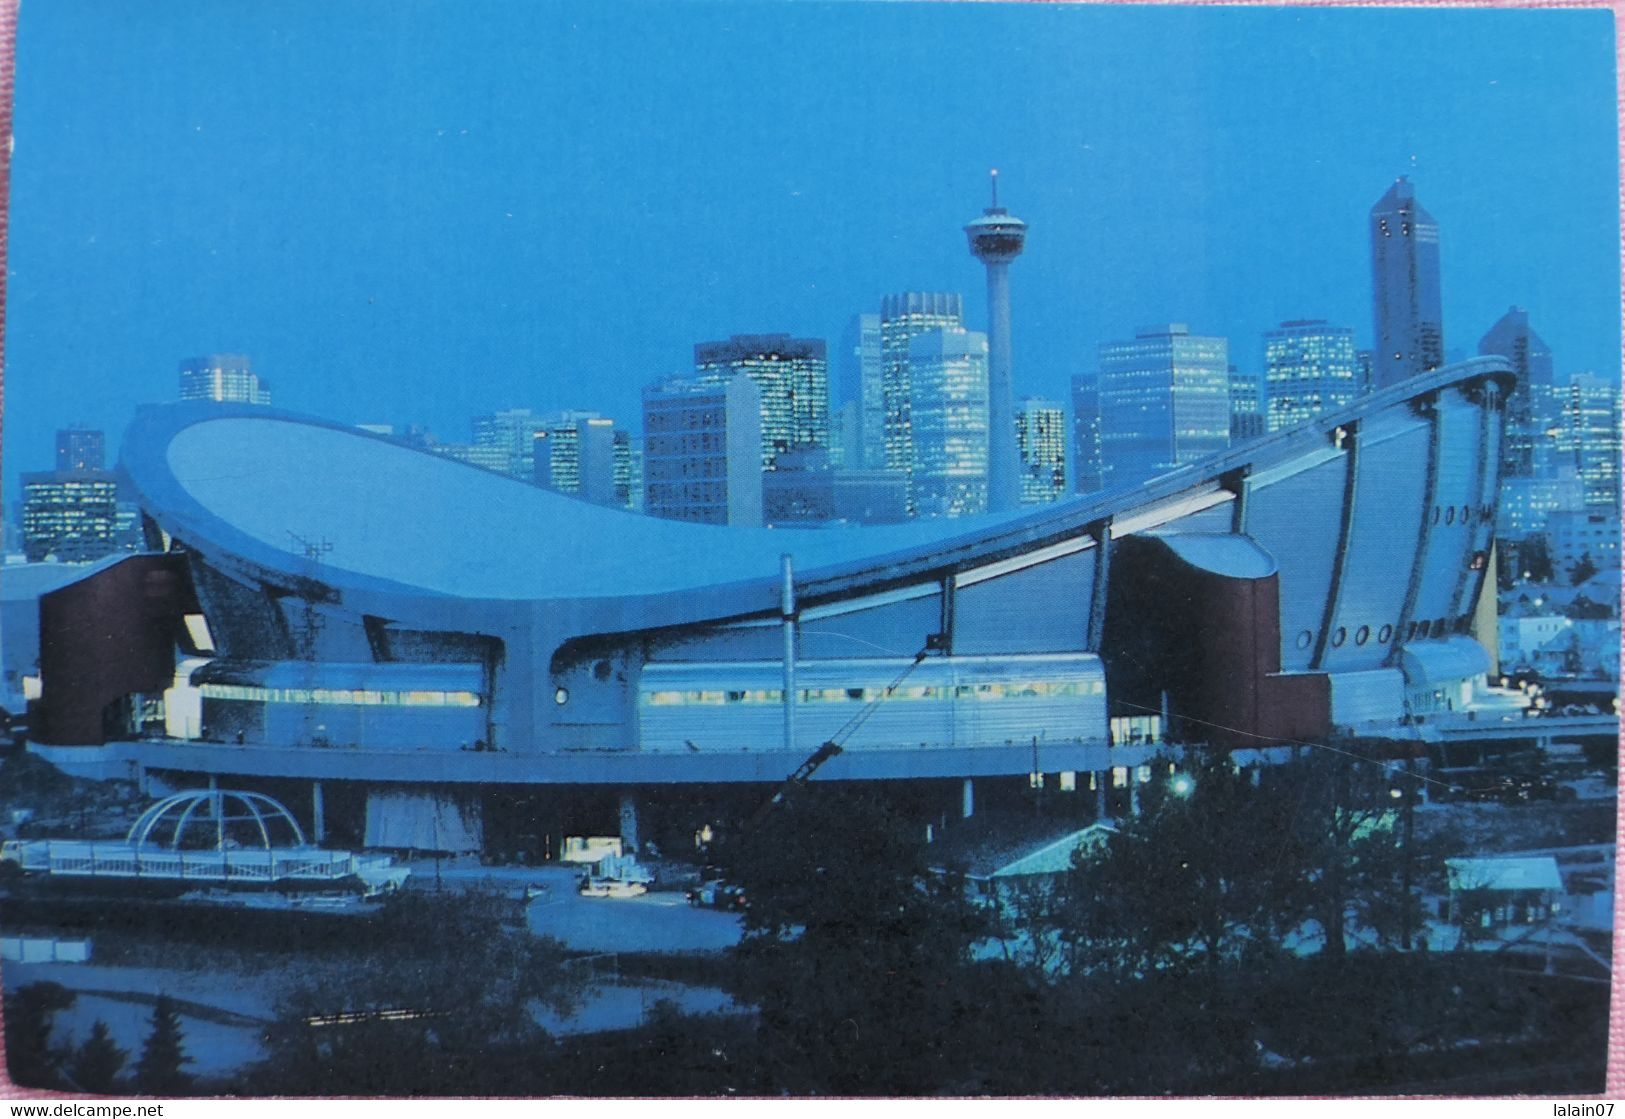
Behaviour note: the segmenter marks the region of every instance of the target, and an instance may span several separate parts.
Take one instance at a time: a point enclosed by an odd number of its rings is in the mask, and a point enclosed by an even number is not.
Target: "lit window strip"
[[[430,706],[475,707],[480,706],[480,696],[476,692],[435,690],[385,691],[366,689],[346,689],[268,688],[256,686],[211,683],[199,686],[202,698],[233,701],[267,703],[366,706]]]
[[[1105,694],[1104,680],[1087,681],[1042,681],[945,685],[901,685],[889,691],[883,687],[825,687],[799,690],[799,703],[941,700],[952,686],[954,699],[996,700],[1005,699],[1072,697]],[[665,689],[640,693],[641,705],[646,707],[781,704],[783,693],[781,689],[761,689],[738,691]]]

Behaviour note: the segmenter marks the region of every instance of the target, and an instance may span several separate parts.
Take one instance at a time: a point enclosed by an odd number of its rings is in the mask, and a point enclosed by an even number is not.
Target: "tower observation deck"
[[[988,507],[993,513],[1017,509],[1020,500],[1019,477],[1020,469],[1014,419],[1008,266],[1024,249],[1027,224],[997,203],[997,170],[991,171],[992,195],[990,207],[964,227],[971,253],[986,266],[987,277],[989,328],[989,472]]]

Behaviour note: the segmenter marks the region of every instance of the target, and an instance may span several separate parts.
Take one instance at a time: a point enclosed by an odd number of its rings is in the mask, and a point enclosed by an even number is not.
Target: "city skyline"
[[[608,12],[550,5],[486,24],[434,7],[380,14],[377,29],[299,5],[213,27],[188,6],[86,22],[87,6],[29,9],[20,23],[8,366],[13,388],[5,466],[13,475],[48,463],[55,431],[81,421],[118,439],[138,403],[172,398],[175,363],[198,353],[247,352],[289,408],[356,423],[423,423],[445,438],[475,415],[511,408],[590,408],[621,420],[638,415],[638,394],[706,339],[778,331],[837,342],[845,323],[896,290],[948,290],[968,296],[966,328],[985,331],[981,266],[965,253],[960,228],[998,165],[1005,198],[1034,230],[1012,297],[1016,394],[1063,397],[1098,345],[1158,320],[1229,338],[1245,372],[1261,332],[1294,317],[1346,322],[1370,346],[1367,211],[1386,185],[1406,173],[1441,226],[1447,346],[1464,353],[1511,303],[1527,308],[1556,355],[1559,380],[1582,370],[1617,379],[1615,147],[1606,13],[1091,9],[704,5]],[[1210,61],[1240,42],[1308,51],[1327,80],[1429,59],[1405,94],[1327,92],[1300,76],[1245,74]],[[423,36],[433,63],[478,45],[513,63],[511,80],[485,75],[457,89],[453,64],[415,88],[416,69],[380,56],[332,73],[336,53],[385,35]],[[684,52],[724,35],[795,76],[759,106],[740,104],[730,83],[681,68]],[[943,62],[979,51],[987,40],[1027,56],[1021,99],[969,70],[945,84]],[[655,136],[638,100],[678,77],[703,83],[667,138]],[[243,76],[217,98],[197,99],[169,62],[186,50]],[[594,104],[572,91],[572,79],[613,64],[625,87]],[[1525,159],[1491,162],[1467,136],[1489,119]],[[631,20],[668,34],[666,52],[614,53]],[[843,61],[837,75],[820,75],[773,38]],[[899,146],[878,169],[873,150],[896,131]],[[1166,175],[1166,147],[1179,150],[1186,175]],[[115,111],[111,92],[127,78],[136,94]],[[922,138],[910,131],[928,117],[948,126]],[[817,162],[759,158],[820,149]],[[1268,176],[1270,208],[1258,219],[1260,175]],[[889,50],[898,56],[884,74],[867,65]],[[844,37],[861,18],[865,42]]]

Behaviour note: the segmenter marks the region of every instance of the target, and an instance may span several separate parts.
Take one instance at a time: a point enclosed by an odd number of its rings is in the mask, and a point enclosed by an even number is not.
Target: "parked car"
[[[648,888],[645,882],[593,876],[586,876],[581,881],[577,891],[584,897],[624,898],[638,896],[647,893]]]
[[[716,908],[732,911],[742,911],[749,907],[743,888],[718,879],[704,882],[686,891],[685,895],[691,906]]]

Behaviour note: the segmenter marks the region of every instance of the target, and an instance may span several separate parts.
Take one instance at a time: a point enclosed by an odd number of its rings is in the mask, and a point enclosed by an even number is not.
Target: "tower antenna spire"
[[[990,170],[991,188],[992,194],[991,209],[998,209],[997,184],[998,186],[998,171],[996,167]]]

